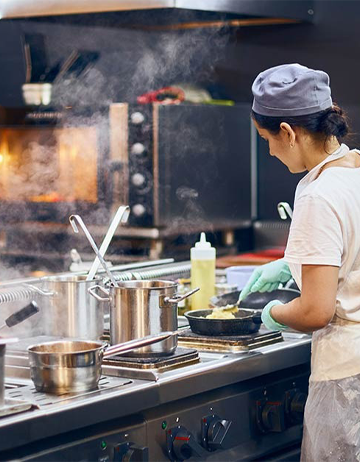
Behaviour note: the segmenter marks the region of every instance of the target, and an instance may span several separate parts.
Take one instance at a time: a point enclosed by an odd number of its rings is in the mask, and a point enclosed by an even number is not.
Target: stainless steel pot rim
[[[61,340],[46,342],[40,344],[36,344],[28,346],[27,351],[31,353],[36,353],[36,355],[47,355],[57,353],[55,354],[64,355],[69,354],[74,355],[88,353],[93,353],[97,350],[105,350],[108,345],[108,342],[81,340]],[[76,346],[76,351],[69,349],[66,351],[57,351],[56,349],[52,350],[51,347],[61,346],[68,345]],[[78,347],[83,344],[87,344],[87,348],[82,349]],[[44,349],[44,351],[41,350]]]
[[[87,275],[66,275],[62,276],[50,276],[42,277],[41,280],[43,282],[51,282],[58,283],[56,282],[67,283],[96,283],[101,281],[103,279],[100,277],[96,277],[93,279],[89,281],[86,280]]]
[[[118,287],[111,285],[111,289],[116,289],[137,290],[156,290],[161,291],[165,289],[177,288],[178,284],[174,281],[160,280],[141,280],[143,281],[135,280],[129,281],[118,281]]]

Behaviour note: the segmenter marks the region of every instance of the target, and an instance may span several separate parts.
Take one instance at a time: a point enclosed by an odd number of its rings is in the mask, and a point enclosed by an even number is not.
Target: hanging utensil
[[[62,77],[70,68],[80,56],[80,54],[77,50],[73,50],[67,59],[65,60],[61,66],[59,71],[53,81],[56,85],[59,81]]]
[[[0,326],[0,330],[6,327],[10,328],[18,324],[19,324],[32,316],[38,312],[39,312],[39,308],[35,301],[32,301],[32,302],[21,309],[17,311],[7,318],[4,323]]]
[[[82,264],[82,259],[80,255],[76,249],[74,247],[70,252],[70,256],[72,260],[72,262],[78,265]]]
[[[122,223],[126,223],[129,217],[130,211],[130,206],[120,206],[115,215],[112,221],[99,250],[99,254],[104,257],[108,247],[119,224]],[[86,280],[89,281],[93,279],[100,265],[100,261],[98,257],[96,257],[93,263],[87,276]]]
[[[282,220],[286,220],[287,218],[288,215],[290,219],[292,219],[293,213],[292,209],[288,203],[286,202],[279,202],[277,206],[277,208],[279,215]]]
[[[24,46],[25,67],[26,69],[25,79],[25,83],[29,83],[31,81],[32,67],[31,55],[30,51],[30,47],[28,43],[25,43]]]
[[[79,232],[75,222],[76,220],[81,227],[88,240],[104,269],[106,273],[115,287],[119,287],[118,286],[117,282],[107,265],[101,254],[100,254],[95,242],[92,237],[85,225],[83,221],[79,215],[71,215],[69,218],[70,223],[75,233]]]

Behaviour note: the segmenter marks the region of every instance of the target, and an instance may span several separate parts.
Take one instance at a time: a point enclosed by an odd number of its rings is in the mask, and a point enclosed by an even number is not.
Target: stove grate
[[[203,336],[193,333],[190,328],[179,330],[178,344],[183,347],[191,347],[206,351],[232,352],[247,351],[283,341],[283,337],[280,331],[273,331],[261,330],[255,334],[240,336]]]
[[[142,357],[135,357],[123,355],[120,355],[112,357],[103,361],[103,365],[140,369],[155,369],[159,371],[169,370],[173,368],[195,363],[200,360],[197,350],[185,348],[177,348],[173,354],[167,356],[149,357],[148,358]]]

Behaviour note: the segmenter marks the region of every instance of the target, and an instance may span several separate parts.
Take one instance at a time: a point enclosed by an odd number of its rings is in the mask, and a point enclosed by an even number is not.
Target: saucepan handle
[[[110,301],[110,294],[106,289],[99,285],[96,285],[89,288],[88,287],[88,292],[96,299],[99,301],[103,302],[104,301]],[[97,289],[107,295],[107,297],[106,298],[99,296],[96,292]]]
[[[104,348],[103,358],[107,358],[115,355],[124,353],[146,346],[166,340],[171,337],[177,335],[177,332],[162,332],[161,334],[155,335],[150,335],[142,338],[129,341],[119,344]]]
[[[164,300],[165,303],[178,303],[183,300],[187,298],[200,290],[200,288],[198,287],[184,294],[180,295],[181,294],[176,294],[171,297],[165,297]]]

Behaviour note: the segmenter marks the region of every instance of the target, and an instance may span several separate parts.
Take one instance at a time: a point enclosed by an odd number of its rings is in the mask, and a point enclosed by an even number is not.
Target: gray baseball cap
[[[253,82],[252,91],[254,98],[252,107],[253,111],[261,115],[268,116],[296,116],[313,114],[331,107],[332,105],[331,90],[329,84],[330,80],[328,74],[322,71],[310,69],[299,64],[285,64],[270,68],[260,73]]]

